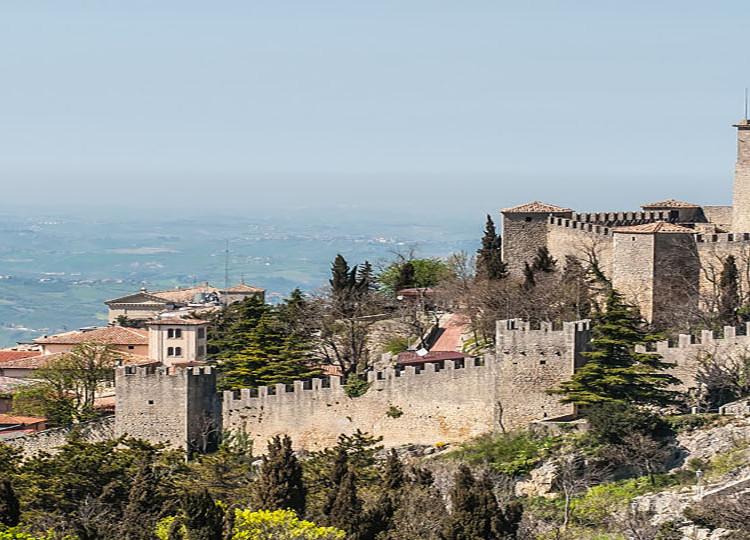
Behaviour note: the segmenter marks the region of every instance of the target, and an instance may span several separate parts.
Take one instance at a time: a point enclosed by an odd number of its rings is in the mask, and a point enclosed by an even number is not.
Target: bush
[[[390,338],[387,342],[385,347],[385,351],[390,353],[394,355],[398,355],[399,353],[407,350],[409,346],[409,340],[407,337],[399,336],[395,336]]]
[[[472,465],[489,464],[506,474],[513,475],[524,475],[529,473],[534,466],[560,444],[560,437],[547,437],[531,430],[519,431],[504,433],[488,434],[466,443],[462,444],[460,448],[450,453],[447,457],[464,461]]]
[[[291,539],[306,540],[343,540],[346,535],[345,531],[331,527],[320,527],[311,522],[299,520],[294,512],[288,510],[264,511],[236,510],[232,539],[237,540],[269,540],[273,539],[284,540]]]
[[[646,435],[653,436],[665,431],[669,428],[660,417],[647,410],[620,402],[606,402],[588,406],[582,412],[589,422],[589,433],[600,442],[606,444],[621,444],[625,436],[634,432],[638,432]]]
[[[398,418],[402,416],[403,415],[403,411],[397,407],[393,406],[390,406],[390,407],[386,413],[386,415],[392,418]]]
[[[350,374],[347,378],[344,386],[344,390],[347,396],[351,398],[359,397],[365,394],[369,389],[372,384],[359,378],[359,376],[355,374]]]
[[[687,429],[701,429],[713,423],[721,415],[713,414],[689,414],[685,415],[667,417],[666,421],[670,428],[676,433],[680,433]]]

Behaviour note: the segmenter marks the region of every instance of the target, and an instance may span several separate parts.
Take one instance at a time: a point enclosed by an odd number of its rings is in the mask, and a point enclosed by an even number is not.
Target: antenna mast
[[[744,119],[747,120],[748,118],[748,89],[746,86],[745,91],[744,111]]]

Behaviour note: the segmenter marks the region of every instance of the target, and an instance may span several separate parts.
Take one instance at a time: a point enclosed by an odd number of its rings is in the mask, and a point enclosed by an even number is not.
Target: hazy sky
[[[750,1],[581,1],[300,0],[16,1],[0,2],[0,179],[3,205],[99,204],[114,208],[129,206],[246,208],[353,203],[378,206],[389,204],[463,212],[486,211],[535,199],[586,209],[625,209],[666,197],[713,204],[730,202],[735,133],[729,125],[743,116],[743,89],[750,84],[746,24],[750,14]]]

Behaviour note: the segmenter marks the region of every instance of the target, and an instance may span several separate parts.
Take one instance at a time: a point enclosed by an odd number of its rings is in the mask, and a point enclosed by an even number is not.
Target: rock
[[[547,461],[530,472],[530,476],[528,480],[517,482],[515,488],[516,496],[539,497],[538,496],[550,498],[557,496],[553,491],[553,487],[558,475],[557,467],[552,461]]]

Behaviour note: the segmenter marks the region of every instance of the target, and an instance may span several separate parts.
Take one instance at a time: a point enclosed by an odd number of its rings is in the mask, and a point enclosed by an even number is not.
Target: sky
[[[670,197],[705,204],[730,204],[735,146],[732,124],[743,116],[744,88],[750,85],[744,24],[750,14],[749,2],[558,0],[511,1],[491,0],[381,0],[374,2],[311,0],[158,0],[39,0],[0,2],[0,186],[4,189],[0,207],[105,208],[116,212],[150,207],[162,211],[292,211],[296,208],[339,205],[374,212],[388,208],[460,214],[486,212],[536,199],[584,210],[635,210],[640,204]]]

